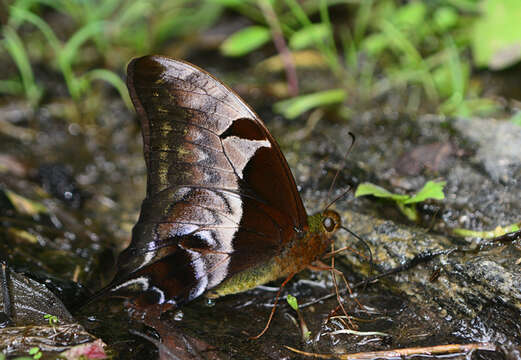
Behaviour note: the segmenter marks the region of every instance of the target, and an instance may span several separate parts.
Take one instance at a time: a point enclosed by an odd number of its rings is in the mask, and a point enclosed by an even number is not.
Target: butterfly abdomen
[[[215,298],[226,295],[238,293],[252,289],[258,286],[299,272],[304,269],[313,262],[326,251],[330,243],[330,241],[325,233],[316,233],[308,232],[302,237],[294,237],[281,252],[279,255],[274,257],[267,262],[245,270],[236,274],[215,288],[207,292],[206,296],[210,298]]]

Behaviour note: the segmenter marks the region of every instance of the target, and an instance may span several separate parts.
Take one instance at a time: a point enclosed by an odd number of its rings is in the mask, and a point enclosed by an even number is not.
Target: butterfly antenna
[[[346,231],[354,237],[363,244],[366,248],[369,254],[370,271],[370,275],[373,271],[374,265],[373,261],[372,252],[370,247],[364,239],[349,229],[343,226],[340,226],[340,228]]]
[[[326,200],[329,200],[331,194],[341,170],[345,167],[345,163],[347,158],[353,147],[356,139],[355,135],[351,132],[349,132],[349,136],[350,136],[352,140],[350,145],[344,157],[342,165],[336,172],[329,188]],[[343,194],[342,196],[336,199],[329,203],[329,205],[325,208],[326,210],[335,202],[340,198],[346,194]]]
[[[336,202],[347,195],[351,190],[351,186],[349,186],[349,188],[340,195],[338,196],[333,200],[325,207],[324,212],[327,210]]]

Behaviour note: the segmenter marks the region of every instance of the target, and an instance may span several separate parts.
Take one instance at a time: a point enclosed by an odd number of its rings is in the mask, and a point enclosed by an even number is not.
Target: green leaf
[[[223,10],[223,6],[214,1],[200,1],[200,5],[188,6],[189,1],[182,1],[179,5],[175,5],[178,1],[172,1],[170,7],[164,14],[152,16],[155,20],[156,24],[154,25],[155,31],[155,41],[156,47],[161,44],[172,38],[194,33],[199,32],[209,27],[219,19]],[[184,2],[188,3],[185,5],[180,5]]]
[[[386,35],[378,32],[377,34],[373,34],[366,36],[363,40],[361,44],[361,48],[367,52],[370,56],[376,57],[382,53],[389,45],[389,42]]]
[[[432,74],[435,85],[437,90],[441,97],[446,98],[451,97],[453,89],[452,85],[452,81],[451,72],[449,66],[445,63],[439,67],[434,70]]]
[[[17,239],[17,241],[30,242],[28,243],[36,244],[38,243],[38,239],[36,236],[25,230],[19,229],[12,227],[7,230],[7,231],[10,235]]]
[[[232,8],[236,8],[242,6],[240,5],[244,5],[244,0],[208,0],[212,3],[215,3],[220,5]]]
[[[291,295],[288,295],[286,299],[289,305],[296,311],[298,311],[299,308],[297,298]]]
[[[29,215],[33,216],[39,213],[48,213],[46,206],[38,202],[28,199],[9,190],[5,189],[4,192],[7,197],[18,213],[23,214]]]
[[[418,213],[415,205],[407,205],[406,206],[404,202],[397,202],[397,205],[399,209],[402,213],[404,215],[410,220],[414,222],[418,221]]]
[[[59,321],[56,315],[46,314],[45,313],[44,318],[48,320],[49,326],[55,326]]]
[[[426,15],[427,9],[425,3],[418,1],[414,1],[409,3],[406,5],[402,6],[395,12],[393,22],[400,27],[412,28],[424,25],[424,20]]]
[[[521,22],[519,21],[521,12],[521,1],[517,0],[483,0],[481,3],[481,16],[476,20],[474,30],[470,31],[472,48],[474,61],[477,66],[490,68],[496,70],[505,68],[517,62],[521,59]]]
[[[413,42],[409,37],[406,32],[401,31],[400,29],[391,22],[383,20],[379,25],[381,29],[383,34],[387,37],[387,41],[390,43],[397,53],[400,56],[404,55],[406,60],[409,62],[409,67],[413,68],[417,68],[421,66],[423,62],[423,58]]]
[[[325,24],[320,23],[316,24],[309,25],[295,32],[291,37],[289,41],[289,45],[291,49],[296,50],[300,50],[314,46],[320,42],[324,42],[330,34],[330,28]]]
[[[521,226],[521,222],[512,224],[503,227],[499,226],[492,230],[478,231],[471,230],[459,228],[453,229],[453,234],[464,237],[474,237],[478,238],[489,239],[501,236],[507,233],[519,231]]]
[[[457,25],[459,17],[457,12],[454,8],[447,6],[443,6],[436,9],[433,16],[434,23],[440,32],[445,32]]]
[[[137,1],[135,2],[129,2],[121,7],[115,15],[111,22],[111,28],[116,29],[116,32],[122,32],[126,27],[126,31],[127,30],[131,29],[134,35],[137,30],[136,26],[139,21],[151,13],[153,9],[153,4],[147,2],[141,1]]]
[[[273,107],[275,112],[282,114],[287,118],[292,119],[311,109],[322,106],[342,103],[347,95],[345,89],[332,89],[334,90],[329,90],[300,96],[275,103]]]
[[[412,221],[417,221],[418,215],[415,203],[423,201],[428,198],[439,199],[444,199],[443,188],[446,183],[445,181],[437,182],[429,181],[424,186],[417,194],[412,197],[408,195],[394,194],[379,186],[369,183],[363,183],[359,185],[355,193],[355,197],[367,195],[394,200],[400,210],[406,217]]]
[[[366,195],[370,195],[381,198],[386,198],[402,202],[409,198],[409,195],[394,194],[383,188],[374,184],[370,183],[361,183],[357,188],[355,192],[355,197],[365,196]]]
[[[24,91],[24,89],[23,85],[20,80],[16,80],[16,79],[11,80],[7,79],[9,80],[0,80],[0,93],[8,94],[13,95],[22,95]]]
[[[423,187],[423,188],[419,190],[417,194],[408,199],[403,203],[409,204],[421,202],[427,199],[431,199],[442,200],[445,198],[443,191],[444,186],[446,185],[446,181],[438,181],[440,182],[432,181],[428,181]]]
[[[268,28],[261,26],[250,26],[236,32],[229,37],[221,44],[220,49],[221,53],[226,56],[239,57],[247,54],[251,52],[265,44],[270,40],[271,36],[270,30]]]
[[[355,21],[353,33],[353,39],[356,44],[360,43],[360,40],[366,35],[366,31],[370,23],[372,18],[373,6],[373,0],[368,0],[361,2],[359,6],[355,17]]]
[[[462,101],[455,109],[452,103],[452,97],[439,107],[440,112],[447,114],[452,114],[460,117],[483,116],[481,117],[489,116],[499,111],[501,107],[499,103],[493,99],[487,98],[479,98],[469,99]]]
[[[458,50],[451,38],[448,38],[445,45],[446,51],[449,59],[434,70],[432,76],[437,90],[442,98],[449,98],[452,106],[456,107],[463,101],[468,85],[470,74],[470,67],[468,63],[462,61],[459,55]]]
[[[285,2],[293,16],[297,19],[301,26],[307,26],[312,24],[307,13],[306,12],[303,8],[299,1],[295,0],[285,0]]]
[[[479,4],[480,0],[447,0],[447,3],[454,7],[463,12],[475,13],[479,12]]]

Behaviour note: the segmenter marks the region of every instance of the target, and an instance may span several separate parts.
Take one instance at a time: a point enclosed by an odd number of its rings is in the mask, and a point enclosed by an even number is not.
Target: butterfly
[[[211,298],[245,291],[278,278],[287,277],[304,269],[320,257],[331,243],[331,238],[340,226],[340,217],[335,211],[327,210],[311,216],[307,215],[288,164],[277,143],[255,112],[232,90],[205,71],[186,62],[155,55],[132,60],[128,66],[127,86],[141,124],[147,173],[146,196],[142,203],[139,219],[133,229],[131,243],[118,257],[118,269],[113,281],[99,293],[127,294],[136,308],[145,309],[154,306],[162,311],[182,305],[204,294]]]

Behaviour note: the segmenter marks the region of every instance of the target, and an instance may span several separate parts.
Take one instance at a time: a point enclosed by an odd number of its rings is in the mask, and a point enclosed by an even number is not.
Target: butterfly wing
[[[128,67],[128,87],[141,123],[148,177],[146,197],[142,204],[140,217],[133,230],[131,245],[118,257],[118,272],[112,284],[113,290],[138,285],[140,290],[139,301],[144,304],[169,302],[179,304],[189,301],[221,283],[232,275],[269,259],[280,252],[285,243],[307,227],[306,213],[288,165],[277,144],[256,114],[231,90],[204,71],[190,64],[160,56],[148,56],[131,61]]]

